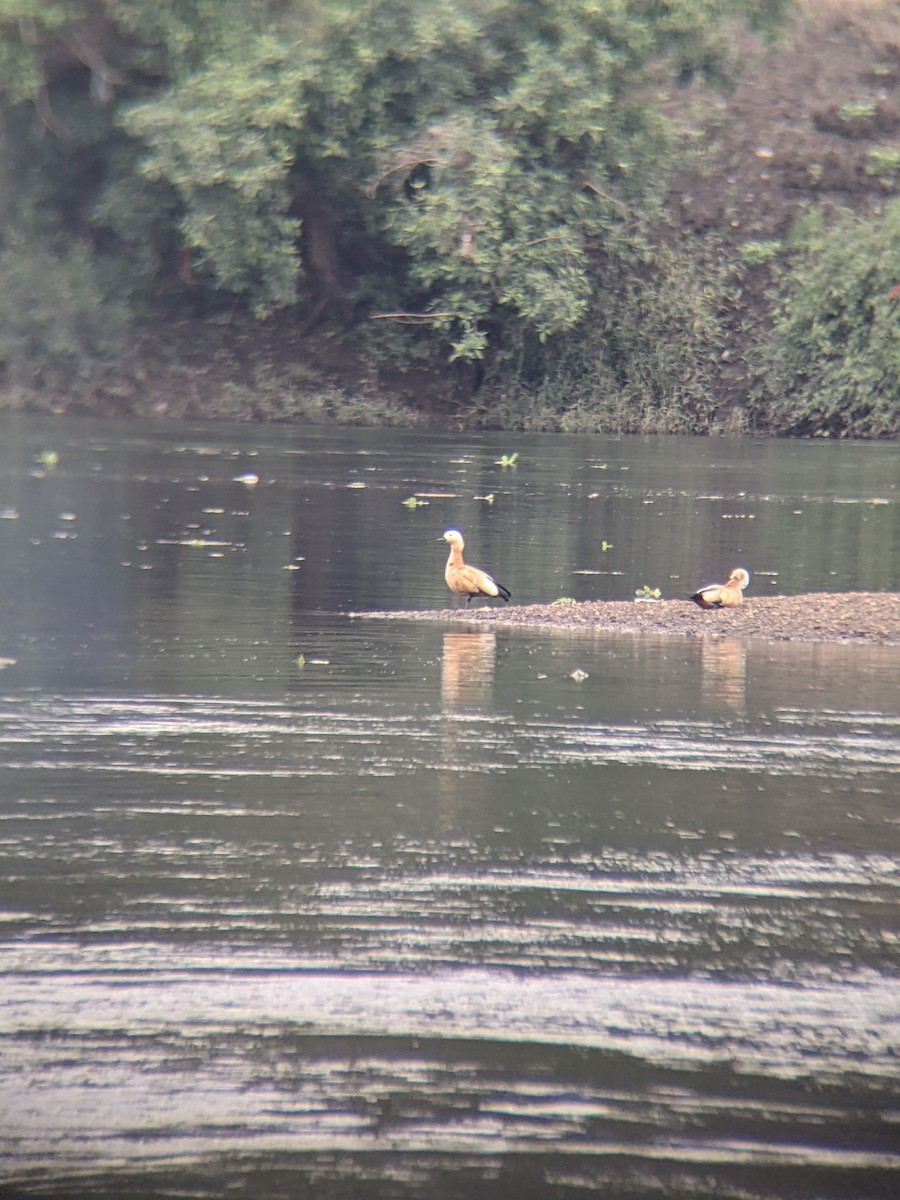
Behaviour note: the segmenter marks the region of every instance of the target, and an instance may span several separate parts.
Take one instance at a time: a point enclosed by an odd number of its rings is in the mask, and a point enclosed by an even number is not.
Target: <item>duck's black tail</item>
[[[511,598],[511,593],[504,585],[497,583],[498,592],[501,598],[507,603]]]

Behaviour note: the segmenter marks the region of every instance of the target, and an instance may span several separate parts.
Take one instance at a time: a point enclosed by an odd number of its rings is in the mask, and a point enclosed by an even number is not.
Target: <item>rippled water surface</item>
[[[519,600],[630,595],[645,582],[675,596],[739,561],[755,572],[750,592],[900,588],[899,457],[894,447],[728,442],[443,437],[351,431],[190,429],[4,419],[0,436],[0,1196],[490,1197],[865,1198],[900,1195],[900,648],[536,633],[356,619],[355,609],[444,607],[442,528],[453,523]],[[521,456],[512,472],[495,461],[513,449]]]

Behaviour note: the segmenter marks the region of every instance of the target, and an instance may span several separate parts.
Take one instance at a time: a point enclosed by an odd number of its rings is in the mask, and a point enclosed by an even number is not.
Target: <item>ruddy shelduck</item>
[[[445,580],[450,590],[455,594],[466,597],[467,605],[475,596],[500,597],[507,602],[512,594],[506,587],[498,583],[488,573],[465,563],[463,557],[464,541],[462,536],[457,530],[449,529],[442,536],[442,540],[450,544],[450,551],[445,570]]]
[[[735,568],[731,573],[726,583],[705,585],[689,598],[702,608],[716,608],[740,606],[743,602],[743,590],[748,586],[750,579],[750,573],[743,568]]]

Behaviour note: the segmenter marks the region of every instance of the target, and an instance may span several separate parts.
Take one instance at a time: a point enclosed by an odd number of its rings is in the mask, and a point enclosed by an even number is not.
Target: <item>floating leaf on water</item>
[[[485,502],[489,504],[493,504],[495,498],[494,493],[490,493],[483,496],[474,496],[473,499],[477,501],[481,501]]]
[[[39,460],[46,470],[51,470],[57,466],[59,461],[59,456],[57,452],[52,450],[42,450],[39,456]]]
[[[577,682],[581,682],[589,677],[588,673],[580,668],[575,668],[570,674],[570,678]]]
[[[16,660],[11,658],[0,658],[0,670],[10,666],[15,665]]]
[[[424,506],[428,506],[428,501],[420,499],[417,496],[413,495],[402,501],[403,505],[411,509]]]
[[[19,512],[14,508],[7,508],[0,511],[0,519],[11,520],[19,519]]]
[[[298,668],[302,669],[306,663],[305,655],[301,653],[296,656],[295,663]]]
[[[58,513],[58,520],[67,521],[68,522],[77,520],[77,515],[73,513],[69,512]]]
[[[350,482],[346,485],[348,489],[358,490],[367,488],[367,485],[364,481],[356,480]]]
[[[420,492],[415,493],[416,497],[422,499],[444,499],[457,498],[458,493],[450,492]]]
[[[614,544],[605,540],[601,541],[601,551],[605,553],[614,549]]]
[[[248,472],[241,475],[234,477],[234,482],[241,483],[249,487],[255,487],[259,482],[259,477],[254,473]]]
[[[495,460],[495,465],[499,465],[503,468],[515,467],[518,457],[518,451],[511,454],[504,454],[499,460]]]

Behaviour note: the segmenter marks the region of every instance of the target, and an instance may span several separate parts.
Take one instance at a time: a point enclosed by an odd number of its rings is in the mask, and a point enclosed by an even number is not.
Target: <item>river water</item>
[[[604,636],[363,620],[357,611],[445,607],[443,528],[462,528],[472,560],[492,569],[519,602],[602,597],[627,600],[644,584],[676,597],[740,564],[754,573],[748,593],[900,589],[900,457],[895,446],[714,440],[563,438],[78,422],[4,415],[0,429],[0,1196],[442,1198],[446,1197],[887,1198],[900,1193],[900,648]]]

